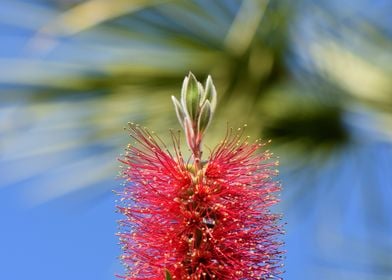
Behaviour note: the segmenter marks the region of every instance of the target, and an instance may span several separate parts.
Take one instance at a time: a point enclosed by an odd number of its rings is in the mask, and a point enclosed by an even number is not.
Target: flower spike
[[[201,144],[203,136],[211,121],[216,105],[216,90],[209,75],[204,89],[191,72],[183,81],[180,101],[172,97],[178,119],[185,132],[187,143],[192,152],[192,158],[184,159],[181,152],[179,134],[171,132],[173,148],[171,152],[157,135],[135,124],[129,124],[129,135],[136,142],[126,148],[126,154],[120,159],[125,186],[120,194],[121,202],[117,209],[125,216],[119,223],[122,230],[118,234],[123,251],[121,259],[126,269],[126,274],[120,277],[126,280],[219,280],[281,279],[281,254],[279,237],[283,233],[279,223],[280,216],[270,212],[269,208],[277,202],[276,194],[280,189],[280,185],[273,179],[277,175],[276,162],[272,161],[272,154],[267,151],[260,151],[264,145],[259,142],[249,143],[247,137],[243,137],[243,128],[236,131],[229,129],[224,139],[210,154],[205,161],[201,161]]]

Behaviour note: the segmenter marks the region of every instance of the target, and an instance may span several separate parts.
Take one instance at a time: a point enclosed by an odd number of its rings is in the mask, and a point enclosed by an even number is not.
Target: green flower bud
[[[206,87],[203,95],[202,102],[203,102],[206,100],[210,101],[211,109],[212,112],[214,112],[217,104],[217,95],[215,87],[212,80],[211,76],[209,75],[206,82]]]
[[[198,82],[194,75],[190,72],[188,76],[184,80],[182,88],[181,96],[181,100],[182,106],[191,119],[191,120],[195,120],[197,116],[199,108],[199,104],[201,96],[199,83]]]
[[[201,134],[207,129],[212,119],[212,115],[211,104],[209,100],[206,100],[200,111],[200,114],[198,118],[198,129]]]
[[[176,97],[172,96],[172,100],[174,105],[177,117],[182,127],[184,128],[184,120],[186,116],[186,114],[183,109],[180,102],[178,101]]]

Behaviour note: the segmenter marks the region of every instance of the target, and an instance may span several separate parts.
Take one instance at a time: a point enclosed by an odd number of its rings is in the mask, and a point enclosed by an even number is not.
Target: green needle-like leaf
[[[172,280],[172,277],[170,272],[166,269],[165,272],[165,280]]]

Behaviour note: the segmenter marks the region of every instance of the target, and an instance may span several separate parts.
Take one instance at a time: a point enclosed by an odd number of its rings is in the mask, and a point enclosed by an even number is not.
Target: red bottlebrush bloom
[[[201,162],[200,142],[214,111],[216,94],[210,77],[204,90],[191,73],[185,80],[182,93],[182,104],[174,99],[178,117],[186,133],[187,142],[192,152],[192,158],[185,160],[180,151],[180,136],[172,132],[173,152],[169,151],[159,138],[152,132],[130,123],[130,135],[135,141],[135,145],[129,145],[127,152],[120,160],[124,165],[123,175],[127,183],[121,195],[122,204],[118,209],[126,216],[120,223],[122,230],[119,234],[124,253],[121,258],[127,269],[126,280],[142,279],[146,280],[171,279],[209,280],[258,279],[280,279],[281,258],[280,243],[276,236],[282,233],[277,221],[279,217],[269,211],[269,207],[277,202],[275,194],[281,187],[272,179],[276,174],[275,163],[270,161],[271,153],[258,151],[262,145],[258,142],[248,143],[247,138],[242,136],[242,130],[235,132],[229,129],[225,138],[211,153],[207,161]]]

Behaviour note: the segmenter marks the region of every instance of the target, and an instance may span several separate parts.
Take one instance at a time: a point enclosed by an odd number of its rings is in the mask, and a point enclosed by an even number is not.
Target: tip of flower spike
[[[178,119],[185,132],[187,143],[193,154],[197,155],[201,154],[200,147],[205,132],[211,123],[214,111],[217,103],[216,90],[212,80],[211,76],[208,76],[205,86],[205,88],[196,78],[191,71],[184,79],[181,90],[181,95],[180,100],[173,96],[171,97],[176,113]],[[195,156],[197,159],[199,156]]]

